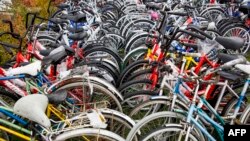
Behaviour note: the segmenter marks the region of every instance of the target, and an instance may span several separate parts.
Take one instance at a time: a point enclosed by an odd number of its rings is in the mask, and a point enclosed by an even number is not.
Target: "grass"
[[[13,5],[11,6],[11,10],[8,10],[9,13],[12,13],[12,15],[6,15],[6,13],[0,12],[1,20],[6,19],[9,20],[11,20],[13,23],[15,33],[18,33],[23,36],[26,31],[25,24],[26,18],[26,14],[29,12],[39,12],[39,16],[43,17],[48,18],[49,14],[48,15],[47,10],[49,3],[50,0],[12,0]],[[5,51],[1,45],[0,48],[0,64],[2,64],[11,58],[11,55],[6,52],[6,49]],[[3,35],[5,36],[0,37],[0,41],[3,41],[7,43],[16,44],[17,46],[18,42],[18,41],[7,35]],[[9,29],[8,25],[4,24],[1,23],[1,21],[0,22],[0,33],[4,32],[5,31],[9,31]],[[52,4],[52,8],[57,4],[61,2],[63,0],[57,0],[53,3]],[[24,42],[22,47],[25,48],[25,42]]]

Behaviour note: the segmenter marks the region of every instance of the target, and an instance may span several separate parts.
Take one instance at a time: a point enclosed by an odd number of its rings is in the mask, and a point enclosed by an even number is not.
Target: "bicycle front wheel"
[[[162,140],[175,141],[181,139],[185,139],[186,134],[182,134],[185,132],[182,126],[177,124],[178,125],[173,124],[169,124],[164,127],[162,127],[153,131],[147,135],[141,140],[144,141],[164,141]],[[198,135],[191,131],[189,135],[188,136],[188,141],[201,141],[201,140],[198,136]]]
[[[123,138],[116,134],[112,132],[105,130],[101,129],[85,128],[84,129],[80,129],[68,131],[63,133],[59,135],[55,138],[55,141],[61,141],[63,140],[68,141],[75,140],[79,141],[82,140],[87,141],[85,140],[92,141],[99,141],[97,140],[106,141],[126,141]]]

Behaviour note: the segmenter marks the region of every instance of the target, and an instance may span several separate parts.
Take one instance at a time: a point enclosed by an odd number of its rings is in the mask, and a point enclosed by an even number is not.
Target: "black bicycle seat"
[[[61,18],[70,20],[71,21],[78,23],[79,22],[86,22],[87,21],[86,18],[86,14],[82,13],[80,14],[74,14],[76,15],[70,14],[65,14],[61,15]]]
[[[53,94],[48,94],[47,96],[50,104],[56,104],[56,105],[60,104],[66,100],[67,96],[67,91],[65,90],[60,90],[58,91],[51,93]]]
[[[233,51],[238,50],[243,47],[245,42],[242,38],[236,37],[227,37],[217,36],[215,40],[225,48],[228,49],[235,50]]]
[[[84,31],[84,29],[83,28],[79,28],[67,27],[67,30],[72,33],[79,33]]]
[[[240,56],[238,55],[234,55],[222,53],[218,53],[217,57],[218,57],[221,62],[222,63],[226,63],[233,60],[240,58]]]
[[[81,33],[77,33],[69,35],[68,38],[74,40],[74,41],[78,41],[82,40],[88,36],[89,35],[85,32]]]
[[[58,64],[65,58],[69,55],[73,55],[75,52],[72,48],[65,46],[61,45],[63,46],[57,47],[59,48],[54,49],[50,52],[48,56],[45,56],[42,60],[43,65]]]
[[[218,74],[222,77],[229,80],[234,81],[239,81],[242,77],[239,75],[231,72],[223,71],[218,71],[217,74]]]
[[[54,23],[57,24],[61,24],[66,23],[66,24],[70,22],[66,19],[54,18],[50,18],[49,20]]]
[[[39,51],[41,55],[46,56],[48,56],[51,52],[52,51],[54,50],[52,49],[48,49],[44,50],[41,50]]]

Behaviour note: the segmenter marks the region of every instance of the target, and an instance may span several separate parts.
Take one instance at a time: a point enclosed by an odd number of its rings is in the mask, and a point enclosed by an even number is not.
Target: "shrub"
[[[6,16],[6,14],[0,13],[1,19],[8,19],[12,21],[14,26],[14,31],[22,35],[26,32],[25,25],[25,19],[27,12],[39,12],[39,16],[48,18],[49,14],[47,13],[48,3],[49,5],[49,0],[12,0],[12,5],[10,10],[8,11],[13,14],[11,15],[13,16]],[[9,60],[11,56],[0,46],[0,64],[2,64],[8,60]],[[0,41],[3,41],[8,43],[17,44],[18,42],[10,37],[11,36],[2,36],[1,38],[0,36]],[[8,31],[9,29],[7,25],[6,24],[2,24],[0,20],[0,33],[4,31]],[[51,4],[57,4],[63,1],[61,0],[55,0],[55,2]],[[25,42],[23,45],[23,48],[25,48]]]

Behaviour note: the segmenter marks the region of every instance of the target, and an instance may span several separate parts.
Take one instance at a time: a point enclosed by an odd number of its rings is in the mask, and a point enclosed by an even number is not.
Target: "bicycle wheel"
[[[127,95],[129,93],[140,91],[145,90],[152,90],[156,91],[157,89],[158,88],[152,89],[151,89],[152,81],[148,79],[142,79],[140,80],[132,80],[126,83],[125,83],[118,88],[119,92],[123,95]]]
[[[201,16],[207,19],[211,22],[213,22],[217,23],[222,19],[226,17],[227,17],[227,16],[223,10],[224,9],[213,7],[209,7],[211,8],[208,8],[204,10],[201,12]]]
[[[241,116],[240,119],[241,124],[248,125],[250,125],[250,105],[248,105]]]
[[[130,23],[126,24],[126,25],[122,31],[121,29],[121,35],[125,36],[123,37],[128,37],[129,33],[134,30],[138,30],[138,28],[141,29],[152,29],[153,25],[154,27],[154,22],[148,19],[139,19],[137,20],[131,21]]]
[[[172,141],[180,140],[184,140],[186,136],[187,135],[183,133],[186,131],[183,129],[185,128],[180,125],[173,124],[169,124],[164,127],[159,127],[161,128],[156,129],[144,137],[143,137],[142,141],[161,141],[165,140]],[[193,131],[191,131],[188,137],[188,141],[201,141],[201,140],[197,134]],[[183,130],[184,132],[182,132]]]
[[[150,98],[150,97],[154,96],[158,96],[159,93],[158,92],[150,91],[151,90],[147,91],[143,90],[145,91],[140,91],[129,93],[125,95],[124,96],[124,101],[122,102],[123,112],[128,115],[133,109],[135,107],[145,101],[149,100]]]
[[[146,52],[147,54],[148,49],[145,45],[141,45],[143,46],[140,46],[128,52],[130,53],[126,54],[126,56],[124,56],[123,60],[123,64],[122,71],[123,69],[124,68],[130,64],[134,62],[140,58],[140,56],[145,56]]]
[[[100,109],[101,112],[105,118],[106,122],[107,120],[108,127],[106,129],[121,136],[121,137],[126,138],[128,133],[132,129],[135,124],[135,122],[128,116],[120,112],[114,110],[108,109],[104,108],[106,109]]]
[[[143,137],[149,133],[153,130],[158,129],[156,128],[162,127],[167,123],[179,123],[183,120],[185,120],[185,116],[174,112],[167,111],[165,112],[160,112],[154,113],[140,120],[139,121],[131,130],[128,135],[126,139],[126,140],[131,141],[133,141],[141,138],[142,137]]]
[[[231,50],[226,50],[229,52],[227,53],[233,54],[238,53],[242,54],[246,54],[248,51],[250,46],[249,42],[250,44],[250,35],[248,27],[245,26],[241,24],[235,24],[231,26],[226,27],[228,28],[224,30],[223,36],[226,37],[231,37],[236,36],[244,39],[245,41],[244,47],[240,48],[240,52],[236,52]]]
[[[122,112],[122,107],[120,101],[120,99],[115,94],[105,87],[100,84],[92,82],[90,82],[93,87],[93,91],[92,94],[90,94],[91,90],[88,83],[86,82],[72,82],[65,85],[61,86],[60,86],[55,90],[57,91],[63,89],[67,90],[68,94],[68,98],[70,98],[72,102],[76,104],[79,103],[85,103],[98,102],[105,101],[109,102],[109,107],[106,108],[115,109]]]
[[[84,53],[84,57],[89,60],[93,60],[93,59],[101,61],[99,60],[103,59],[107,59],[115,63],[115,64],[118,68],[119,72],[121,70],[122,62],[122,61],[119,55],[114,51],[110,49],[103,46],[101,47],[94,47],[85,51]]]
[[[0,106],[3,106],[11,108],[13,107],[15,103],[20,97],[13,93],[9,92],[5,90],[3,89],[5,88],[0,87]]]
[[[227,103],[222,111],[222,116],[232,116],[234,112],[234,110],[238,101],[238,98],[234,97],[232,97]],[[237,116],[240,116],[246,107],[247,99],[245,98],[243,102],[242,104],[241,102],[241,106],[239,112]]]
[[[90,74],[95,74],[95,76],[101,76],[101,78],[103,78],[107,81],[114,85],[116,85],[116,81],[118,77],[119,73],[115,66],[114,66],[111,64],[110,64],[104,60],[99,60],[101,61],[95,60],[91,60],[93,61],[87,61],[89,62],[83,61],[82,61],[76,64],[76,66],[80,66],[87,65],[89,70],[92,73]],[[78,75],[81,73],[76,73],[76,75]]]
[[[130,112],[129,116],[133,119],[137,121],[140,120],[145,117],[149,115],[157,112],[168,111],[169,111],[170,107],[172,103],[172,99],[168,97],[164,96],[156,96],[138,105]],[[176,100],[175,104],[174,109],[177,109],[188,110],[188,108],[185,104],[178,100]]]
[[[125,54],[127,54],[132,50],[138,47],[146,45],[145,44],[146,40],[148,37],[148,32],[140,32],[142,33],[137,33],[131,37],[130,38],[127,42],[125,48]]]
[[[100,141],[98,140],[105,141],[126,141],[123,138],[116,134],[110,131],[105,130],[101,129],[87,128],[83,128],[85,129],[80,129],[74,130],[74,129],[70,131],[65,132],[57,136],[54,140],[56,141],[60,141],[65,140],[65,141],[78,140],[76,141],[82,140],[87,141],[85,140],[92,141]]]
[[[128,79],[130,75],[131,76],[134,72],[141,71],[139,70],[151,67],[150,62],[149,60],[139,60],[137,61],[132,63],[124,69],[122,73],[120,75],[117,81],[117,87],[121,86],[123,83],[127,82],[127,77]]]

